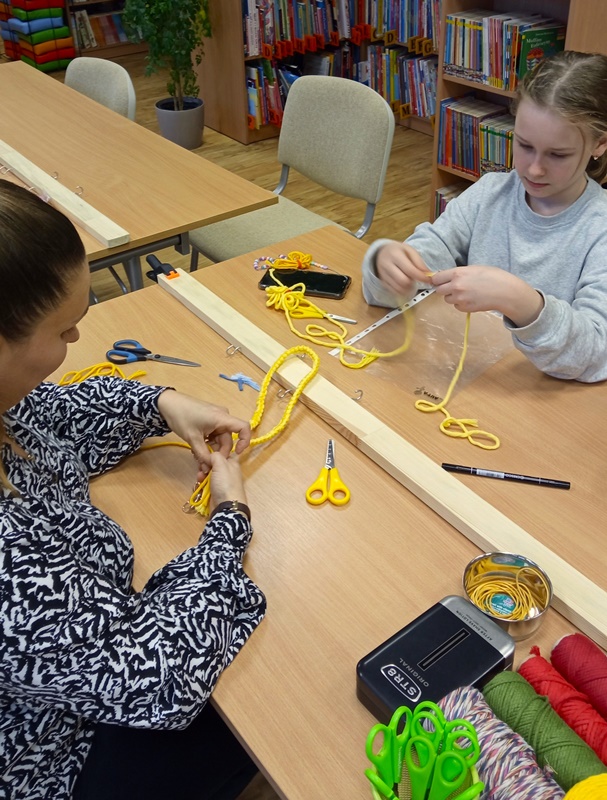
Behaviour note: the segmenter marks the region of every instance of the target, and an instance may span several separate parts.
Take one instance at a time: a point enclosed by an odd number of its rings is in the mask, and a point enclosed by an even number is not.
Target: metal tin
[[[550,578],[538,564],[522,555],[502,552],[493,552],[480,555],[468,563],[463,573],[463,587],[467,597],[484,613],[517,641],[526,639],[539,629],[545,613],[551,605],[553,591]],[[473,601],[469,593],[469,586],[472,576],[481,572],[488,580],[498,580],[514,584],[518,575],[520,583],[528,588],[534,600],[530,613],[526,618],[517,620],[509,619],[479,606]],[[544,579],[545,585],[531,573],[520,572],[530,567],[537,571]],[[505,602],[511,600],[505,592],[503,598]],[[497,606],[499,606],[499,595],[495,595]]]

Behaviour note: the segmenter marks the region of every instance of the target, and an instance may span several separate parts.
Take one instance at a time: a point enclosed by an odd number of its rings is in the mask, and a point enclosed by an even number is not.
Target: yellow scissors
[[[317,479],[306,491],[306,498],[307,502],[313,505],[319,505],[323,503],[327,500],[334,505],[339,506],[347,504],[350,499],[350,491],[347,486],[343,483],[335,466],[335,458],[334,453],[335,447],[334,440],[330,439],[328,441],[325,465],[322,469]]]

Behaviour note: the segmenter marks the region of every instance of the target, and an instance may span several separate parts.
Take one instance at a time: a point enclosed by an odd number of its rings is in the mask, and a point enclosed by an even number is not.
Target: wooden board
[[[57,208],[106,247],[112,247],[130,242],[129,233],[85,201],[73,191],[64,186],[43,170],[5,142],[0,139],[0,162],[14,175],[24,182],[28,188],[33,188],[45,199],[52,201],[52,205]]]
[[[553,552],[452,476],[326,379],[317,375],[304,391],[301,399],[323,419],[470,540],[485,550],[519,553],[541,564],[552,580],[554,592],[553,607],[603,647],[607,647],[607,621],[601,611],[607,608],[607,593]],[[237,346],[252,362],[266,370],[284,353],[284,347],[185,272],[178,269],[177,277],[170,279],[160,276],[159,284],[231,344]],[[292,359],[280,369],[278,379],[288,387],[295,387],[310,370],[301,359]]]

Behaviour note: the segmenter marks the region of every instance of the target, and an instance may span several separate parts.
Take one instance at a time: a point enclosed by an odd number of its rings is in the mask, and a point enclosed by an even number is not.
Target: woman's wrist
[[[221,502],[214,507],[209,516],[209,520],[212,519],[215,514],[223,511],[227,511],[240,514],[246,517],[249,523],[251,522],[251,512],[248,505],[238,500],[229,500]]]

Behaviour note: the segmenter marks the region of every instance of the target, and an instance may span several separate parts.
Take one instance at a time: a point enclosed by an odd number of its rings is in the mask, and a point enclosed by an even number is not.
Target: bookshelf
[[[437,118],[441,100],[452,97],[461,97],[471,92],[479,99],[506,107],[515,93],[444,73],[446,15],[477,9],[488,9],[495,13],[516,12],[522,14],[537,13],[558,19],[566,25],[565,49],[607,53],[607,19],[604,13],[604,0],[443,0],[437,88]],[[477,178],[455,168],[439,164],[439,128],[438,123],[435,127],[434,148],[431,187],[430,220],[436,217],[437,202],[436,193],[454,185],[468,185]]]
[[[128,41],[122,27],[120,17],[124,7],[124,0],[68,0],[67,4],[70,18],[70,24],[77,49],[79,55],[109,58],[135,53],[145,52],[146,48],[145,43],[133,43]]]
[[[279,135],[279,126],[271,123],[251,128],[248,121],[249,103],[247,79],[250,68],[260,62],[261,56],[245,56],[247,33],[243,9],[248,4],[242,0],[210,0],[209,8],[213,37],[205,40],[204,53],[198,72],[200,95],[205,104],[205,125],[245,144]],[[366,24],[363,47],[388,44],[402,50],[405,45],[393,36],[393,31],[377,33],[377,29]],[[395,103],[396,123],[433,135],[432,119],[408,115]],[[326,41],[327,53],[335,52],[343,42],[355,42],[355,35],[350,39],[342,36],[332,42]],[[306,41],[306,54],[320,55],[325,49],[319,42],[317,53],[314,43]],[[300,0],[295,5],[317,10],[321,4],[317,0]],[[291,0],[277,0],[274,4],[286,9]],[[337,0],[321,0],[323,5],[328,4],[337,7]],[[439,8],[441,0],[430,0],[435,10]],[[276,63],[276,51],[271,54],[272,63]],[[424,54],[431,55],[426,41]],[[353,9],[355,0],[349,0]],[[402,0],[402,9],[407,6]],[[256,6],[249,1],[248,6]]]

